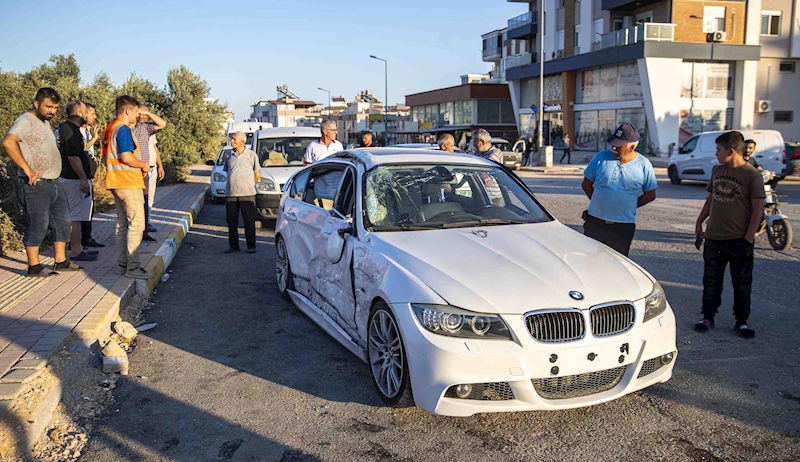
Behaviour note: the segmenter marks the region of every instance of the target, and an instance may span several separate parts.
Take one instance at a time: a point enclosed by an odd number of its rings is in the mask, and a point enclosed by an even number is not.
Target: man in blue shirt
[[[598,152],[593,158],[585,170],[582,188],[590,200],[590,206],[585,217],[584,234],[607,245],[622,254],[628,256],[635,229],[636,209],[656,199],[657,182],[652,165],[649,160],[635,151],[640,138],[638,131],[632,124],[622,123],[607,140],[612,149]]]

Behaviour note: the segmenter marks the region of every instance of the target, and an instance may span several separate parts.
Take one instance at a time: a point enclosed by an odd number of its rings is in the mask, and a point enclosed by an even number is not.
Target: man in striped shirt
[[[145,176],[145,189],[144,193],[145,207],[145,229],[143,233],[143,241],[154,241],[156,240],[147,233],[158,231],[150,223],[150,216],[152,208],[156,185],[156,177],[163,178],[163,170],[157,150],[155,148],[155,134],[161,130],[166,126],[166,122],[159,116],[151,113],[146,105],[140,105],[136,124],[133,131],[138,143],[141,153],[142,161],[146,162],[150,166],[148,172]],[[152,122],[147,121],[150,118]]]

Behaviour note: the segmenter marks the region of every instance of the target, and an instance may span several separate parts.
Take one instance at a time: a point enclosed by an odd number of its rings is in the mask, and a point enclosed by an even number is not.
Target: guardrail
[[[535,11],[529,11],[526,13],[513,18],[509,19],[507,25],[508,29],[512,29],[534,23],[534,19],[537,12]]]
[[[655,41],[674,42],[674,34],[675,24],[657,23],[642,23],[623,29],[606,33],[601,36],[600,47],[602,49],[626,45],[646,41]]]
[[[490,56],[495,56],[502,55],[502,48],[500,47],[496,47],[492,48],[482,49],[482,55],[483,59],[485,59]]]
[[[535,55],[531,53],[524,53],[515,55],[505,58],[505,65],[506,69],[528,65],[532,64],[534,60]]]

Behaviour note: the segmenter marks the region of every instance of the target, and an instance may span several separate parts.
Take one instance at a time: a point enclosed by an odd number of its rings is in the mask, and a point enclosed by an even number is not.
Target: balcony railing
[[[524,53],[515,55],[505,58],[505,65],[506,69],[528,65],[532,64],[534,61],[535,55],[531,53]]]
[[[502,48],[500,47],[496,47],[492,48],[482,49],[482,56],[484,60],[488,57],[497,56],[501,56],[502,54]]]
[[[515,17],[508,20],[508,29],[512,29],[534,23],[534,19],[537,12],[535,11],[529,11],[526,13]]]
[[[573,50],[573,56],[575,56],[581,54],[581,50],[579,46],[575,46]]]
[[[603,49],[646,41],[658,41],[673,42],[675,24],[651,23],[643,23],[619,30],[610,32],[602,35],[600,45]]]

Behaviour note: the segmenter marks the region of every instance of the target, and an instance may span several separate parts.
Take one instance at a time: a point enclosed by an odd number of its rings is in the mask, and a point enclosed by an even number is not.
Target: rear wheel
[[[790,247],[792,239],[792,229],[788,221],[782,219],[773,221],[772,225],[768,225],[767,233],[769,242],[774,249],[780,251],[784,250]]]
[[[276,273],[278,289],[282,297],[287,300],[291,299],[288,292],[294,290],[293,281],[293,276],[291,270],[287,249],[284,241],[282,237],[278,236],[276,243]]]
[[[671,166],[668,170],[668,174],[670,179],[671,184],[676,185],[677,185],[681,184],[681,179],[675,166]]]
[[[374,383],[382,399],[392,407],[406,407],[414,405],[406,354],[398,325],[390,308],[383,302],[377,302],[373,308],[369,317],[368,332],[368,357]]]

